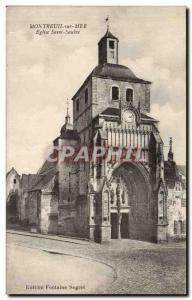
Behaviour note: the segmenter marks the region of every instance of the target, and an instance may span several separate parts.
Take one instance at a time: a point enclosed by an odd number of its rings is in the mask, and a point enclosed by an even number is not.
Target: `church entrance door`
[[[121,234],[120,238],[124,239],[128,239],[129,237],[129,217],[128,213],[122,213],[121,215],[121,219],[120,230]],[[118,239],[118,214],[116,213],[111,213],[111,239]]]
[[[113,191],[112,195],[111,208],[111,239],[134,239],[152,241],[156,241],[156,237],[154,233],[156,229],[156,221],[154,216],[154,212],[152,215],[152,201],[153,197],[149,173],[147,169],[144,164],[135,162],[123,162],[123,163],[115,167],[110,180],[111,188]],[[147,221],[150,225],[146,225]]]
[[[129,217],[128,213],[122,213],[121,224],[120,228],[121,232],[121,238],[124,239],[128,239],[129,237]]]
[[[111,213],[111,239],[117,239],[118,237],[118,217],[117,213]]]

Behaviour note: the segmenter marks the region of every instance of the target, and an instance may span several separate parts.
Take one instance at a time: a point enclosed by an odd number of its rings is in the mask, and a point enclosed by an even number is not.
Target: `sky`
[[[6,89],[7,99],[7,172],[12,166],[20,173],[36,173],[44,161],[46,149],[59,134],[65,118],[67,98],[71,99],[80,86],[92,70],[98,63],[98,54],[97,43],[106,31],[105,17],[110,16],[110,30],[119,40],[119,63],[128,67],[139,77],[146,80],[152,81],[151,90],[151,115],[160,121],[159,127],[164,144],[165,156],[166,159],[170,135],[173,139],[174,158],[178,164],[185,164],[186,155],[186,55],[185,7],[71,7],[55,6],[7,7],[7,85]],[[80,34],[48,34],[40,35],[36,34],[36,29],[31,29],[29,24],[51,24],[53,23],[66,25],[73,24],[87,24],[87,28],[80,30]],[[72,115],[72,101],[70,101],[70,112]]]

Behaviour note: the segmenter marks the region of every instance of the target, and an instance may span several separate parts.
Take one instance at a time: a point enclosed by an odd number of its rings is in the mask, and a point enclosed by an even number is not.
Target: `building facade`
[[[100,242],[116,239],[126,238],[157,242],[167,240],[169,235],[168,224],[168,194],[171,198],[165,179],[165,165],[163,151],[163,144],[158,127],[159,121],[150,116],[150,88],[151,82],[138,78],[128,67],[119,64],[119,40],[108,30],[98,44],[98,64],[80,87],[72,98],[73,106],[73,123],[67,111],[65,123],[61,129],[60,134],[53,142],[54,150],[51,157],[51,161],[46,161],[37,174],[22,176],[20,204],[22,213],[21,220],[27,222],[30,228],[39,232],[77,236]],[[102,156],[98,159],[84,160],[67,159],[63,160],[63,149],[69,146],[82,151],[80,157],[82,158],[83,150],[87,146],[92,152],[97,146],[112,151],[111,159]],[[126,150],[131,148],[131,159],[126,159],[122,153]],[[115,157],[120,148],[122,152],[120,161]],[[138,149],[140,159],[136,159]]]
[[[168,192],[167,202],[168,204],[168,214],[167,212],[168,218],[168,233],[169,239],[186,239],[186,170],[184,166],[180,166],[176,165],[173,157],[172,146],[172,139],[170,139],[170,147],[168,155],[168,159],[165,163],[165,179]]]

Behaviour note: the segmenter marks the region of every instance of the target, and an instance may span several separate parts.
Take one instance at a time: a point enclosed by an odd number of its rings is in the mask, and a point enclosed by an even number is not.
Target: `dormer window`
[[[129,88],[126,90],[126,101],[130,103],[134,102],[133,101],[133,90]]]
[[[119,100],[119,87],[113,86],[112,89],[112,100],[115,100],[113,101],[118,100]]]
[[[79,112],[79,99],[77,99],[76,102],[76,112]]]
[[[86,89],[85,92],[85,104],[89,103],[88,102],[88,89]]]

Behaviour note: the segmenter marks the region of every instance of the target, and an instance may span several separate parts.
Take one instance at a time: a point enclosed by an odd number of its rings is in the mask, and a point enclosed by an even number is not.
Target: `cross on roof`
[[[108,15],[105,20],[105,23],[107,23],[107,31],[109,31],[109,25],[110,19]]]

